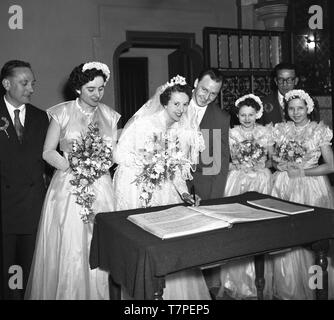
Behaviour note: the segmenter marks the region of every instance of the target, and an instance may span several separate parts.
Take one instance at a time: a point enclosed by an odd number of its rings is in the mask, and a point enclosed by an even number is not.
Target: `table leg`
[[[110,300],[121,300],[121,286],[114,282],[110,274],[109,275],[108,279],[109,281],[109,288]]]
[[[263,300],[264,298],[263,291],[265,286],[264,271],[264,255],[262,254],[263,255],[258,255],[254,256],[255,270],[255,283],[257,290],[257,294],[258,300]]]
[[[313,243],[311,247],[315,254],[315,264],[321,267],[322,271],[322,289],[321,289],[317,287],[316,290],[316,299],[319,300],[328,300],[328,273],[327,268],[328,264],[328,260],[327,256],[329,247],[329,240],[324,240],[314,243]]]

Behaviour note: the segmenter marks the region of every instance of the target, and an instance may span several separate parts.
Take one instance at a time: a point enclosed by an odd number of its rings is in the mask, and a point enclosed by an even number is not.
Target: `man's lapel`
[[[207,128],[210,123],[210,117],[212,109],[211,107],[210,109],[211,104],[210,103],[207,107],[202,119],[200,123],[200,127],[201,129],[203,128]]]

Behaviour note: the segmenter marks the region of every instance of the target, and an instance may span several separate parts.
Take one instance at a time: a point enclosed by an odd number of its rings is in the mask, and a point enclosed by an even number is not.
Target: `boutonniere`
[[[0,131],[4,131],[9,139],[9,133],[8,135],[7,129],[9,125],[9,122],[7,118],[5,117],[1,117],[0,127]],[[2,122],[4,123],[2,126]]]

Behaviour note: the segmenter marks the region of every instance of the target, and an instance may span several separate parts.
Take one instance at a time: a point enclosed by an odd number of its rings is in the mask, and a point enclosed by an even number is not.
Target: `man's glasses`
[[[296,78],[294,77],[291,77],[287,78],[277,78],[277,83],[281,85],[283,85],[285,82],[290,85],[293,84],[294,84],[294,82]]]

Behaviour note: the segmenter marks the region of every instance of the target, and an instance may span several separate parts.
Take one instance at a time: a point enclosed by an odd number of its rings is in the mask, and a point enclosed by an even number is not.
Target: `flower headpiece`
[[[303,90],[298,90],[294,89],[296,90],[291,90],[285,94],[284,98],[286,101],[287,102],[291,101],[293,99],[298,98],[304,100],[306,104],[307,108],[307,114],[309,114],[313,111],[314,107],[314,102],[313,100],[308,93]]]
[[[178,75],[174,77],[168,82],[162,86],[162,91],[166,90],[169,87],[171,87],[178,84],[182,85],[186,85],[187,84],[185,78],[179,75]]]
[[[248,94],[243,96],[237,100],[236,99],[235,105],[238,109],[238,105],[242,102],[249,98],[254,100],[260,107],[260,108],[256,113],[256,119],[260,119],[262,117],[263,113],[263,104],[260,98],[257,96],[253,94]]]
[[[109,80],[110,76],[110,71],[107,65],[103,63],[99,62],[88,62],[84,64],[82,68],[82,72],[85,72],[86,70],[93,69],[101,70],[104,74],[106,77],[106,82]]]

